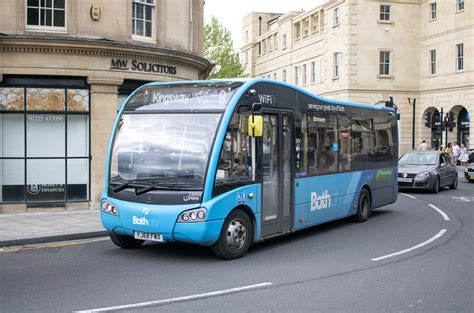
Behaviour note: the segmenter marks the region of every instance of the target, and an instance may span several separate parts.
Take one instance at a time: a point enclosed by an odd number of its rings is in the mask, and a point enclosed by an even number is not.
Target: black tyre
[[[143,240],[138,240],[128,236],[116,234],[111,232],[109,235],[111,239],[114,244],[121,248],[128,249],[132,249],[140,247],[144,242]]]
[[[361,192],[359,198],[358,206],[356,215],[354,216],[354,220],[357,222],[364,222],[369,218],[371,211],[371,199],[370,194],[368,190],[364,188]]]
[[[251,219],[245,212],[239,209],[236,209],[229,214],[224,223],[218,240],[212,247],[214,254],[219,257],[227,260],[239,258],[245,255],[252,241],[253,235],[253,228]]]
[[[452,184],[448,187],[451,189],[457,189],[458,185],[458,177],[459,176],[455,175],[455,179],[454,177]]]
[[[433,185],[431,191],[432,193],[437,194],[439,192],[440,188],[440,178],[438,177],[436,177],[433,183]]]

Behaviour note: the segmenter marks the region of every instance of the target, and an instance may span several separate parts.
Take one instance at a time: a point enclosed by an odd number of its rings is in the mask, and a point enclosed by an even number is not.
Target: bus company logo
[[[149,226],[149,221],[144,217],[139,218],[135,216],[133,216],[132,219],[132,224],[136,225]]]
[[[247,194],[244,192],[239,192],[236,194],[236,198],[239,203],[244,203],[247,197]]]
[[[149,210],[148,208],[144,208],[142,211],[142,212],[144,215],[148,215],[150,211]]]
[[[331,207],[331,195],[329,194],[327,190],[326,190],[320,195],[319,195],[315,192],[311,192],[311,211],[319,210],[329,208]]]
[[[184,202],[193,201],[199,201],[201,197],[202,193],[203,192],[190,192],[182,197]]]

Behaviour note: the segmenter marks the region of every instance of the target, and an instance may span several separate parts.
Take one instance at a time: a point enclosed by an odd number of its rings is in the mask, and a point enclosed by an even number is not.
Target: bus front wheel
[[[129,236],[121,235],[110,232],[109,235],[111,239],[114,244],[121,248],[128,249],[132,249],[140,247],[144,242],[143,240],[138,240],[133,238]]]
[[[364,188],[361,192],[359,198],[358,206],[356,215],[354,217],[355,221],[358,222],[365,222],[369,217],[371,210],[371,199],[370,194],[368,190]]]
[[[251,243],[253,236],[253,232],[251,219],[243,210],[238,209],[233,211],[232,211],[226,219],[221,230],[219,238],[217,242],[212,247],[214,254],[219,257],[227,260],[239,258],[245,255]]]

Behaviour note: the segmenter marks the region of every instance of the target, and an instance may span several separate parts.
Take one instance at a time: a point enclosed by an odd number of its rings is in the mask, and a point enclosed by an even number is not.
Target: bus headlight
[[[182,213],[180,215],[177,222],[185,223],[188,222],[201,222],[205,220],[207,213],[207,212],[206,208],[199,208],[197,209],[189,210]]]
[[[120,216],[118,208],[107,200],[102,200],[101,205],[101,210],[102,212],[116,216]]]

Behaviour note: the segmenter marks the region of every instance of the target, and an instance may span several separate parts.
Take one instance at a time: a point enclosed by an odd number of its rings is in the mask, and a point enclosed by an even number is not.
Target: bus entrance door
[[[261,236],[263,237],[286,233],[291,230],[292,203],[292,176],[292,164],[291,159],[292,151],[293,128],[291,115],[288,113],[263,113],[263,132],[262,143],[260,152],[262,163],[262,172],[263,176],[262,189],[262,221]]]

